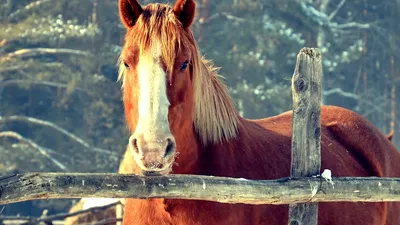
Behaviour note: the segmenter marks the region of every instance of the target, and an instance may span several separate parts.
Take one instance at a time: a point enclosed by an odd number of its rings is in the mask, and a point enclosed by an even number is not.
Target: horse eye
[[[128,64],[125,62],[124,61],[124,65],[126,69],[129,69],[130,68]]]
[[[189,63],[187,59],[180,67],[180,71],[181,71],[185,70],[188,66]]]

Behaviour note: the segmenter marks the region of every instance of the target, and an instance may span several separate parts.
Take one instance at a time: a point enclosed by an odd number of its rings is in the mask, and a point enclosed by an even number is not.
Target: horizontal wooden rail
[[[160,198],[204,200],[225,203],[268,204],[288,204],[308,202],[336,202],[340,201],[357,202],[371,202],[400,201],[400,178],[354,177],[347,177],[333,178],[333,184],[326,181],[321,177],[285,178],[274,180],[253,180],[193,175],[173,175],[148,177],[107,173],[27,173],[0,177],[0,204],[5,204],[29,200],[40,199],[78,198],[89,197],[126,198]]]

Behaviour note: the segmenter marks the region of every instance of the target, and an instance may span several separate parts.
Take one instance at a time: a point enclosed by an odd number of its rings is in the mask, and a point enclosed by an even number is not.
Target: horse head
[[[193,102],[193,59],[197,50],[189,28],[193,21],[195,10],[195,1],[178,1],[173,8],[163,4],[150,4],[143,8],[134,0],[119,0],[120,19],[127,29],[122,53],[120,57],[120,78],[123,83],[125,113],[128,122],[128,126],[133,133],[129,140],[129,146],[137,164],[145,175],[158,174],[166,174],[171,170],[176,152],[176,144],[174,136],[181,129],[192,126]]]

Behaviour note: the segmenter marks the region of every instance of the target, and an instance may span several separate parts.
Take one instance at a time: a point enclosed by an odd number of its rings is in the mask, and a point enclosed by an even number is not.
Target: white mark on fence
[[[85,180],[82,180],[82,186],[85,186]]]
[[[202,182],[202,187],[204,191],[206,188],[206,184],[204,180],[204,179],[201,178]]]
[[[378,186],[381,187],[382,185],[382,183],[380,182],[378,182]]]
[[[170,179],[168,179],[170,184],[168,185],[172,186],[176,186],[176,184],[172,182],[172,179],[168,178]]]
[[[334,182],[332,180],[332,174],[331,170],[327,169],[324,169],[323,173],[321,175],[327,182],[331,184],[334,189]]]
[[[142,183],[145,187],[146,184],[145,179],[141,177],[138,178],[142,181]]]

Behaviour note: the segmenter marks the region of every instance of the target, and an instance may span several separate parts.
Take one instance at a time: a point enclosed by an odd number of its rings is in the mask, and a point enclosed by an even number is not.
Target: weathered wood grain
[[[298,55],[296,65],[292,79],[293,116],[292,152],[291,167],[291,177],[308,177],[319,174],[321,157],[320,156],[320,108],[322,99],[321,90],[322,65],[321,60],[321,55],[318,49],[310,48],[302,48]],[[293,225],[317,225],[318,211],[318,203],[304,203],[302,204],[290,205],[289,210],[289,220],[288,224]]]
[[[205,200],[224,203],[269,204],[289,204],[307,202],[334,202],[338,201],[367,202],[400,201],[400,178],[379,178],[373,177],[357,178],[349,177],[333,178],[334,186],[320,177],[284,178],[276,180],[249,180],[238,178],[230,178],[194,175],[174,175],[149,177],[104,173],[28,173],[0,177],[0,204],[4,204],[37,199],[49,199],[95,197],[120,198],[160,198]]]

